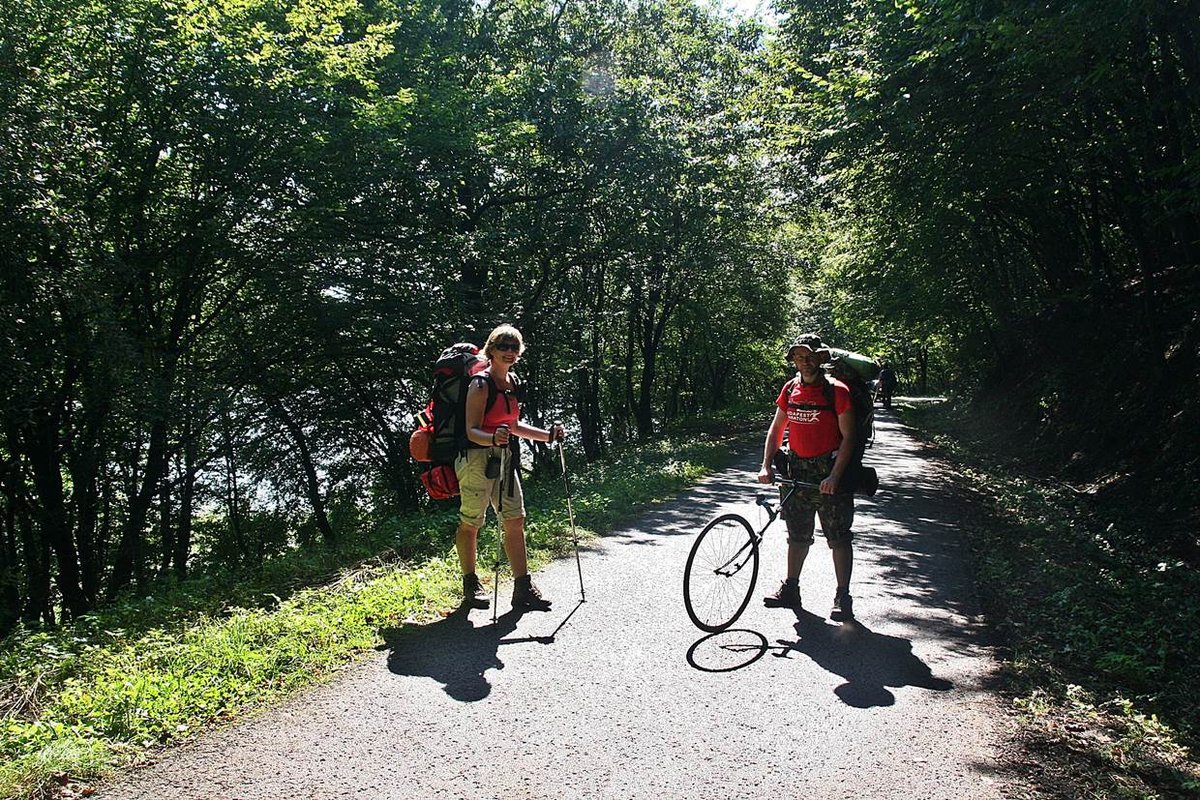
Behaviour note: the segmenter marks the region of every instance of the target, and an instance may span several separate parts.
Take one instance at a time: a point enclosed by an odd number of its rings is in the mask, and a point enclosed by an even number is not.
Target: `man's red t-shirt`
[[[842,439],[836,416],[845,413],[851,406],[850,392],[845,384],[835,379],[828,379],[833,386],[834,409],[829,408],[826,390],[821,383],[805,386],[798,376],[784,386],[776,402],[777,407],[785,411],[788,417],[787,434],[789,451],[802,458],[810,458],[835,452]]]

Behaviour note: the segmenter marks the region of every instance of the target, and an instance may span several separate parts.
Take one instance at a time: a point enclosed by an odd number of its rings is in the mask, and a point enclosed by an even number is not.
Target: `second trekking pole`
[[[500,461],[496,477],[499,477],[499,483],[493,486],[497,498],[496,515],[498,530],[497,552],[494,570],[493,589],[493,601],[492,605],[493,615],[493,626],[497,623],[498,592],[499,580],[499,570],[506,551],[504,545],[505,531],[504,522],[502,517],[504,480],[505,470],[503,461]],[[497,430],[508,431],[508,425],[500,425]],[[489,460],[491,457],[491,451],[489,451]]]
[[[563,442],[559,439],[558,447],[564,487],[568,508],[580,586],[581,602],[585,602],[585,593],[578,544],[578,536],[575,522],[564,453]],[[555,421],[554,426],[561,426],[561,422]]]

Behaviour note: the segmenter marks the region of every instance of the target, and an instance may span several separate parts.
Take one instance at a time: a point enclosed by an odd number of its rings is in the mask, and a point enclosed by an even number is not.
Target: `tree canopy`
[[[786,324],[786,307],[772,300],[785,275],[764,210],[771,183],[759,166],[766,141],[752,102],[763,74],[762,28],[677,0],[638,3],[444,2],[362,3],[345,0],[231,0],[221,3],[24,0],[5,5],[2,149],[3,312],[0,346],[4,367],[0,581],[6,594],[4,626],[78,616],[119,593],[202,564],[254,564],[298,542],[336,544],[347,508],[382,514],[422,504],[406,443],[441,346],[480,338],[502,320],[519,325],[531,346],[523,365],[534,420],[567,416],[591,457],[615,440],[650,436],[673,419],[730,405],[775,377],[762,349]]]
[[[1199,199],[1197,2],[1055,1],[1034,5],[942,0],[778,0],[778,30],[687,0],[416,0],[171,0],[5,0],[0,51],[0,330],[0,629],[79,616],[109,598],[202,565],[254,565],[297,544],[336,546],[350,519],[418,509],[424,502],[406,444],[437,353],[450,342],[481,339],[498,322],[516,323],[530,345],[522,364],[533,421],[566,418],[588,458],[696,415],[768,405],[784,373],[778,345],[801,329],[819,329],[836,343],[891,360],[909,385],[1004,397],[1021,436],[1051,436],[1065,464],[1155,451],[1194,471],[1197,463],[1182,434],[1198,422],[1183,400],[1196,385]],[[1094,420],[1124,415],[1148,420],[1148,442]],[[1106,392],[1136,371],[1138,392]]]

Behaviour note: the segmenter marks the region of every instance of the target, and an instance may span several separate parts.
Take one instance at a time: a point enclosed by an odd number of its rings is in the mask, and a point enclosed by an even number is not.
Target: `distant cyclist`
[[[850,391],[845,384],[826,375],[821,366],[829,360],[829,352],[818,334],[803,334],[789,347],[788,358],[797,370],[796,376],[785,384],[776,401],[777,410],[766,437],[762,466],[758,478],[763,483],[774,482],[773,459],[781,446],[785,428],[788,436],[787,477],[813,486],[798,486],[788,496],[786,488],[780,493],[788,498],[781,510],[788,532],[787,575],[777,592],[763,599],[768,607],[800,608],[799,575],[815,535],[815,516],[820,518],[822,531],[831,550],[837,586],[830,617],[838,621],[854,617],[849,588],[853,562],[852,542],[853,494],[839,491],[843,475],[851,463],[855,440],[855,420]]]

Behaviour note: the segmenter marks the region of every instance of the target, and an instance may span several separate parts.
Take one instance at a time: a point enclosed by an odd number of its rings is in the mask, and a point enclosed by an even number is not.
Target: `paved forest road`
[[[827,619],[834,583],[828,550],[818,537],[801,581],[806,611],[766,609],[756,597],[735,630],[704,640],[681,605],[681,572],[695,532],[719,510],[736,509],[753,519],[755,454],[595,545],[582,559],[588,601],[580,606],[574,559],[557,562],[537,577],[556,605],[552,613],[505,614],[493,628],[490,611],[461,612],[423,627],[386,633],[387,645],[333,681],[250,720],[171,750],[159,763],[98,788],[101,798],[814,798],[997,798],[1021,793],[997,768],[1006,746],[1007,719],[986,687],[993,666],[978,620],[954,506],[905,428],[884,412],[868,462],[879,466],[884,490],[858,505],[855,582],[857,623],[840,625]],[[756,596],[776,587],[783,574],[784,526],[778,521],[768,533]],[[504,589],[500,611],[509,611]]]

